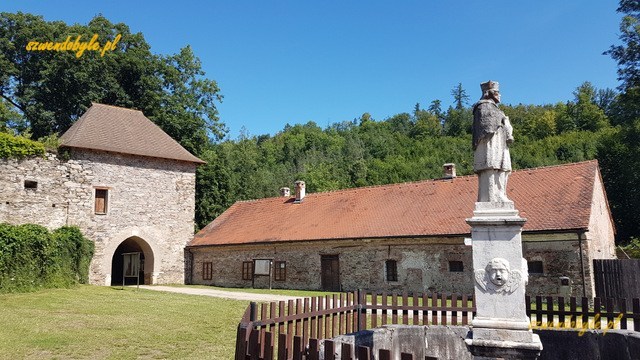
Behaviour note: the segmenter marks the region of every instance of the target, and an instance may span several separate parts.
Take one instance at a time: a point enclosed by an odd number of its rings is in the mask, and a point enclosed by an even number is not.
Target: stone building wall
[[[440,290],[446,288],[450,291],[462,293],[472,293],[473,287],[461,280],[471,275],[471,250],[462,244],[462,239],[395,239],[393,240],[353,240],[294,243],[259,246],[238,246],[191,248],[187,251],[193,254],[193,268],[192,283],[237,287],[251,287],[251,280],[242,280],[242,262],[254,259],[272,259],[276,261],[286,261],[286,281],[272,281],[272,288],[321,289],[321,255],[338,255],[342,290],[371,289],[422,291],[429,288]],[[388,282],[385,276],[385,260],[393,260],[397,262],[398,281]],[[466,264],[463,272],[449,273],[449,259],[461,260]],[[213,281],[203,280],[203,262],[213,262]],[[256,278],[256,287],[268,287],[268,278]]]
[[[529,261],[542,261],[542,273],[529,271],[529,283],[527,289],[527,295],[562,295],[583,296],[583,267],[585,272],[589,262],[588,255],[588,242],[579,240],[579,234],[551,234],[532,236],[527,241],[523,241],[523,255]],[[585,280],[587,293],[591,287],[591,278],[586,276]],[[561,285],[562,276],[569,279],[569,287]],[[582,249],[582,263],[580,254]]]
[[[220,246],[187,248],[187,257],[192,260],[187,269],[191,274],[190,283],[230,287],[251,287],[251,280],[242,280],[242,263],[254,259],[271,259],[275,261],[286,261],[286,281],[272,281],[272,288],[321,290],[321,255],[338,255],[342,290],[348,291],[357,289],[382,290],[433,291],[466,294],[473,294],[472,248],[463,244],[463,238],[420,238],[415,239],[358,240],[322,241],[280,244]],[[556,239],[547,235],[547,242],[535,237],[524,237],[523,245],[524,255],[528,260],[538,260],[543,262],[544,270],[543,274],[531,274],[527,291],[529,295],[563,295],[559,277],[566,276],[573,280],[569,292],[581,297],[582,289],[579,246],[576,233]],[[385,260],[397,261],[398,281],[388,282],[385,277]],[[210,262],[212,267],[212,280],[203,280],[204,262]],[[463,272],[450,272],[450,261],[462,261]],[[267,277],[258,277],[255,281],[255,287],[268,287]]]
[[[594,192],[592,199],[591,213],[589,231],[585,234],[589,245],[589,258],[594,259],[616,259],[615,248],[615,244],[613,240],[615,233],[615,229],[613,219],[609,216],[610,212],[602,180],[599,174],[595,177]],[[591,279],[592,286],[590,290],[595,297],[595,290],[594,267],[593,261],[589,261],[587,274]]]
[[[69,208],[72,203],[90,195],[90,190],[78,191],[81,187],[76,181],[82,181],[86,177],[79,168],[78,163],[72,160],[67,162],[60,162],[54,154],[47,154],[46,158],[33,158],[20,160],[10,159],[0,159],[0,218],[0,222],[6,222],[14,224],[35,223],[53,229],[69,224]]]
[[[0,181],[0,221],[16,224],[27,223],[36,223],[52,229],[65,225],[79,226],[84,235],[95,242],[96,248],[90,271],[90,282],[94,284],[111,285],[111,261],[118,245],[130,238],[135,240],[145,253],[145,273],[153,283],[184,283],[184,247],[193,236],[195,199],[195,163],[86,150],[75,150],[70,153],[70,161],[61,161],[52,155],[47,155],[47,159],[5,160],[0,161],[0,170],[3,175]],[[107,214],[95,214],[95,188],[108,189]],[[25,189],[23,180],[38,181],[37,189]]]

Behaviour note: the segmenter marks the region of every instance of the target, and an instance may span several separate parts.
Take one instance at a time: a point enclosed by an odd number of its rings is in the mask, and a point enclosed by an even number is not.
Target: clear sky
[[[19,11],[42,15],[45,19],[84,24],[99,13],[113,22],[127,23],[133,32],[142,32],[155,53],[177,53],[182,46],[191,45],[208,77],[218,82],[225,100],[219,105],[220,117],[230,129],[230,137],[236,139],[243,125],[251,135],[279,132],[287,124],[314,122],[323,127],[332,123],[358,118],[367,111],[378,121],[401,112],[410,112],[418,101],[425,109],[433,99],[441,99],[445,109],[452,103],[451,89],[461,82],[474,103],[480,96],[479,83],[490,79],[500,81],[504,103],[544,104],[570,100],[576,87],[586,80],[598,88],[618,87],[615,62],[601,53],[618,42],[618,28],[621,15],[615,12],[619,2],[613,0],[463,1],[459,0],[387,1],[226,0],[210,1],[64,1],[2,0],[0,11]]]

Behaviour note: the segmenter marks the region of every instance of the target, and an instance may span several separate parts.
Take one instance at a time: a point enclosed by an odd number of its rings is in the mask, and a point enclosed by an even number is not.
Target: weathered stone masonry
[[[466,294],[473,294],[473,276],[471,247],[465,246],[463,238],[451,238],[358,239],[354,240],[293,242],[268,246],[267,244],[187,247],[187,258],[193,261],[186,266],[191,273],[191,283],[231,287],[251,287],[252,280],[242,280],[242,263],[254,259],[269,259],[286,262],[286,279],[282,281],[272,281],[272,288],[321,290],[321,255],[339,255],[341,290],[369,289],[379,291],[385,290],[432,291]],[[571,294],[575,296],[583,296],[582,267],[580,260],[580,245],[576,234],[559,235],[525,235],[523,245],[524,257],[530,261],[542,261],[543,273],[530,273],[527,293],[533,295]],[[393,260],[397,262],[398,281],[385,281],[385,260]],[[203,262],[212,263],[212,280],[203,280]],[[451,272],[449,266],[449,261],[460,261],[463,265],[463,272]],[[593,283],[587,272],[585,280],[587,297],[593,295]],[[259,277],[255,279],[255,287],[268,287],[268,278]],[[560,277],[567,277],[572,281],[569,289],[561,288]],[[583,258],[587,259],[590,242],[582,241]],[[584,267],[590,269],[589,260],[585,260]]]
[[[145,258],[145,283],[182,283],[184,279],[184,265],[183,248],[192,237],[194,228],[195,176],[196,164],[188,162],[91,150],[71,149],[69,160],[61,161],[55,155],[47,154],[47,159],[39,158],[20,160],[0,160],[0,221],[16,224],[35,223],[52,229],[65,225],[77,225],[87,237],[95,242],[96,248],[90,271],[90,282],[94,284],[111,285],[112,259],[117,247],[125,240],[132,239],[142,248]],[[94,210],[95,188],[108,189],[107,214],[96,214]]]

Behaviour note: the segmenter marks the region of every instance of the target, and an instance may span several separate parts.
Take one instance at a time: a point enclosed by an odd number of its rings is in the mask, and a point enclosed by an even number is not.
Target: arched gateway
[[[153,284],[153,271],[155,259],[153,251],[147,242],[141,238],[135,236],[126,239],[118,245],[112,257],[111,264],[111,285],[124,285],[149,284]],[[133,271],[136,267],[139,268],[137,279]],[[134,265],[137,262],[139,266]]]
[[[129,228],[119,233],[109,244],[105,249],[104,256],[101,261],[102,270],[106,275],[104,285],[122,285],[123,280],[124,254],[139,253],[140,266],[138,275],[140,280],[140,284],[157,284],[160,271],[163,253],[152,233],[139,228]],[[131,285],[137,283],[135,276],[125,278],[125,285]]]

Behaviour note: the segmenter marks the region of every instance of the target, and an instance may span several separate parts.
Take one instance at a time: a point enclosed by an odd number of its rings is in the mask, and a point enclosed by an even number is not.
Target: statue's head
[[[494,284],[498,286],[502,286],[506,284],[509,279],[510,269],[508,261],[504,259],[500,258],[494,258],[487,265],[485,270],[489,277],[490,281]]]
[[[482,99],[490,99],[496,102],[496,103],[500,103],[501,96],[500,95],[499,88],[499,84],[498,82],[489,80],[489,81],[482,83],[481,84],[482,95]]]

